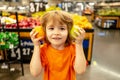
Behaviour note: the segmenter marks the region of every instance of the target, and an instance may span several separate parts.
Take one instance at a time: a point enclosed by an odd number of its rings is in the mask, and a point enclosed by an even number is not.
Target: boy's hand
[[[30,33],[30,37],[32,41],[35,46],[39,46],[40,44],[40,40],[43,40],[43,37],[36,38],[36,35],[39,33],[37,32],[33,29]]]

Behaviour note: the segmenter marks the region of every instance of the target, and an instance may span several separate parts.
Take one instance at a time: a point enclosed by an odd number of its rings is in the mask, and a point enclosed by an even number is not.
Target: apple
[[[45,37],[45,33],[42,26],[37,26],[33,28],[35,29],[34,30],[38,32],[38,35],[37,33],[36,38],[41,37]]]
[[[75,38],[76,34],[75,32],[78,32],[78,28],[81,28],[77,25],[73,25],[72,30],[71,28],[70,34],[73,39]]]

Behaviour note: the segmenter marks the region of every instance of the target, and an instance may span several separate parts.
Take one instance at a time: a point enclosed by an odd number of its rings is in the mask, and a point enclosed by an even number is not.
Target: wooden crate
[[[119,17],[109,16],[102,16],[101,18],[102,22],[101,26],[103,29],[105,25],[103,24],[107,21],[105,20],[116,20],[117,22],[115,28],[119,28]]]

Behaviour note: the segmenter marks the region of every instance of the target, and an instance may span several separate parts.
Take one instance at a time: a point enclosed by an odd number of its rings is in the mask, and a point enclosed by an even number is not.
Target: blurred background
[[[29,33],[33,28],[41,26],[41,24],[40,17],[45,13],[49,11],[56,10],[61,10],[66,11],[70,13],[73,19],[74,23],[74,25],[78,25],[80,27],[85,29],[86,33],[85,40],[84,38],[83,45],[84,51],[87,62],[86,65],[87,65],[87,69],[85,73],[81,75],[77,74],[77,80],[120,80],[120,50],[119,52],[120,46],[120,0],[0,0],[0,80],[42,80],[44,70],[39,77],[35,78],[30,74],[29,65],[33,51],[33,45],[31,40],[30,39]]]

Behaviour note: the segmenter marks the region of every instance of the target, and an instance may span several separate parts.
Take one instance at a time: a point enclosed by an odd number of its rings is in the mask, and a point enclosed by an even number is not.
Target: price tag
[[[30,2],[29,5],[29,9],[31,13],[42,11],[45,11],[45,3],[43,2]]]
[[[62,4],[62,10],[68,11],[72,11],[73,7],[73,5],[72,7],[73,3],[69,1],[68,2],[64,1],[60,3]]]
[[[28,60],[28,63],[31,59],[33,52],[33,44],[31,40],[29,39],[21,39],[21,52],[23,55],[23,62],[27,62]],[[17,59],[17,60],[21,59],[20,52],[20,48],[16,47],[18,48],[9,49],[7,53],[11,53],[9,54],[9,58],[8,59],[12,60],[13,59]]]

